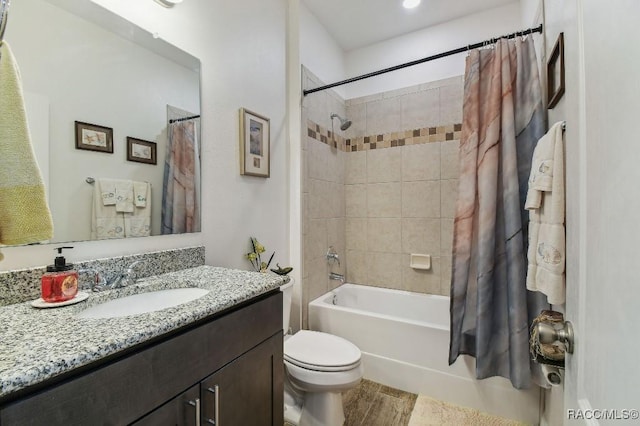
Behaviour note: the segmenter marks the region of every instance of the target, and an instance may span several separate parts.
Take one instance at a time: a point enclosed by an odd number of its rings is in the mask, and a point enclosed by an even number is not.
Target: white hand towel
[[[125,238],[124,218],[122,213],[116,212],[115,204],[106,206],[103,203],[102,193],[98,184],[94,186],[92,207],[91,228],[91,239]]]
[[[148,194],[150,194],[150,187],[149,189],[150,184],[146,182],[133,181],[134,195],[134,202],[135,206],[139,208],[143,208],[147,206]]]
[[[104,206],[115,205],[116,203],[116,196],[115,191],[116,181],[112,179],[98,179],[97,185],[99,186],[103,204]]]
[[[127,238],[132,237],[137,237],[150,236],[150,216],[134,216],[127,214],[124,219],[125,234]]]
[[[125,180],[116,181],[115,187],[116,203],[116,211],[130,213],[134,211],[133,196],[133,181]]]
[[[147,187],[147,196],[146,207],[136,207],[132,213],[124,213],[124,220],[125,234],[126,238],[133,237],[151,236],[151,193],[149,184],[144,183]]]

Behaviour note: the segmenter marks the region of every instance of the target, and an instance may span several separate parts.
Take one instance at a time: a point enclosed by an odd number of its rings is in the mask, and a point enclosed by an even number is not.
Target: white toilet
[[[301,330],[293,335],[285,334],[284,341],[285,386],[285,421],[296,426],[341,426],[345,422],[341,392],[355,387],[363,377],[363,368],[361,364],[361,352],[354,344],[343,338],[326,333],[306,330]],[[279,288],[283,293],[283,328],[286,334],[289,327],[293,280]]]

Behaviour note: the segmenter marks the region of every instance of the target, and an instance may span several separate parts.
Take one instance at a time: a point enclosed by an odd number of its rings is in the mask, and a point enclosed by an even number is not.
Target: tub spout
[[[342,283],[340,284],[344,284],[345,280],[345,279],[344,275],[332,272],[330,272],[329,275],[329,279],[332,280],[338,280]]]

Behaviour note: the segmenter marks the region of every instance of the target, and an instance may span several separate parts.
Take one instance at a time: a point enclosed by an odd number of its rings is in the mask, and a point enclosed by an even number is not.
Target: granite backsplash
[[[78,270],[85,269],[93,269],[97,271],[108,281],[112,280],[116,275],[125,270],[133,262],[141,259],[142,263],[137,265],[135,269],[137,278],[142,278],[204,265],[205,257],[205,250],[203,246],[165,250],[140,254],[98,259],[80,262],[74,262],[74,269]],[[36,299],[40,297],[41,276],[46,272],[46,266],[37,267],[10,271],[0,272],[0,306],[4,306]],[[80,288],[87,286],[92,274],[85,273],[80,276]]]

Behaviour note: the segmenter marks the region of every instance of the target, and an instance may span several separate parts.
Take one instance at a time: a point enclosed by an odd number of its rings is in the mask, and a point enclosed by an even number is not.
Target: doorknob
[[[557,329],[550,323],[541,322],[536,325],[539,342],[543,344],[551,344],[557,340],[564,344],[567,352],[571,354],[573,353],[574,343],[574,334],[571,322],[565,320],[563,328]]]

